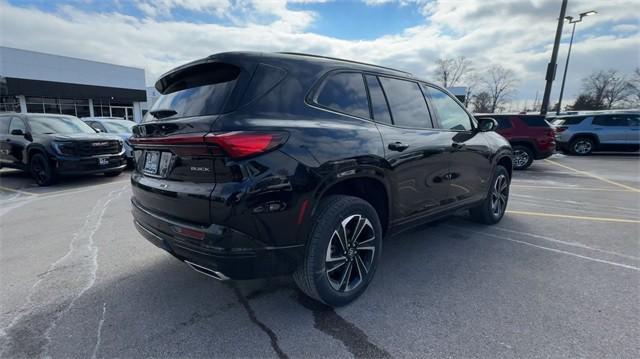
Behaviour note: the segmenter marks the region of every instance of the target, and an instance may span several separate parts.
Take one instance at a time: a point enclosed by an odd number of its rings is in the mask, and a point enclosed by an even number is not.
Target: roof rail
[[[317,55],[304,53],[290,52],[276,52],[279,54],[293,55],[311,57],[324,59],[340,61],[345,62],[357,64],[369,66],[390,70],[407,74],[412,76],[414,75],[409,72],[392,68],[373,64],[345,59],[332,57]]]

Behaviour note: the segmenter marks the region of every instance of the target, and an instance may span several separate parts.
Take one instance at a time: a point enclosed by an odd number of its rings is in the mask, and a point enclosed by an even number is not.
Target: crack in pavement
[[[312,299],[301,293],[298,293],[298,302],[306,308],[312,311],[314,318],[314,327],[326,334],[342,342],[352,355],[356,358],[391,358],[392,356],[385,350],[377,346],[369,341],[367,335],[360,328],[341,317],[333,308],[320,303]]]
[[[240,290],[234,283],[230,283],[229,285],[233,290],[238,299],[239,303],[243,306],[248,315],[250,320],[264,332],[267,334],[270,339],[270,344],[280,359],[288,359],[287,355],[280,347],[278,342],[278,338],[274,331],[265,324],[258,319],[254,311],[246,297],[242,294]]]
[[[51,340],[50,334],[60,320],[73,306],[78,298],[91,288],[95,282],[98,264],[97,260],[98,250],[94,237],[101,225],[103,217],[111,202],[119,197],[125,191],[126,187],[112,191],[107,196],[100,198],[87,215],[82,225],[73,235],[66,254],[50,265],[49,269],[35,282],[22,307],[7,327],[3,328],[0,332],[0,356],[15,357],[23,357],[46,356]]]

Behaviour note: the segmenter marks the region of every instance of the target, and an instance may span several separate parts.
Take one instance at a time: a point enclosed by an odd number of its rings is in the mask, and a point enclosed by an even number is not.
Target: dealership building
[[[0,47],[0,112],[13,111],[18,112],[66,114],[81,117],[100,116],[119,117],[138,122],[142,120],[142,109],[146,107],[147,92],[144,69],[123,66],[6,47]]]

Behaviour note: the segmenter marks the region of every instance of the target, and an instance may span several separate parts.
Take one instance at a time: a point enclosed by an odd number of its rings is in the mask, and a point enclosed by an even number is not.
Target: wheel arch
[[[498,156],[498,159],[496,163],[496,166],[500,165],[506,168],[509,175],[509,179],[513,178],[512,177],[513,169],[513,165],[512,158],[506,154],[502,154]]]
[[[388,232],[390,220],[390,209],[391,201],[388,185],[384,179],[374,175],[362,173],[361,174],[337,179],[325,184],[316,192],[314,204],[310,215],[313,215],[322,199],[330,195],[342,194],[357,197],[366,201],[373,206],[379,217],[383,232],[383,235]]]
[[[595,145],[599,145],[600,141],[598,135],[593,133],[585,132],[578,132],[580,133],[573,134],[570,139],[568,143],[570,144],[575,140],[578,138],[585,137],[593,139]]]

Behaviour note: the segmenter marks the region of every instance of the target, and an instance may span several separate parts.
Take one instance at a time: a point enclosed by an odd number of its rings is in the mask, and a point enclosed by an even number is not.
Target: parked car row
[[[85,122],[73,116],[48,114],[0,113],[0,167],[13,168],[28,171],[39,185],[46,186],[56,182],[61,176],[103,173],[107,176],[117,176],[126,168],[128,159],[132,159],[132,152],[129,146],[126,131],[131,135],[132,122],[120,120],[89,119]],[[96,123],[104,124],[104,131],[95,130]]]

